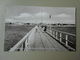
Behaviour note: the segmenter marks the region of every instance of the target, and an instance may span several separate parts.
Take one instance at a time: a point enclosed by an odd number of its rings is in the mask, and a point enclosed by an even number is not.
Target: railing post
[[[20,48],[19,46],[21,52],[22,50],[23,52],[23,42]]]
[[[68,35],[66,35],[66,46],[68,46]]]
[[[60,42],[62,42],[62,33],[60,33]]]
[[[53,31],[52,29],[51,34],[53,37]]]
[[[56,39],[56,31],[54,31],[54,36]]]
[[[56,31],[52,30],[52,35],[54,38],[54,32]]]
[[[52,34],[53,32],[53,37],[55,37],[54,34],[55,36],[55,31],[53,30]]]
[[[56,39],[58,39],[58,32],[56,30]]]
[[[30,37],[27,37],[25,43],[25,51],[28,51],[28,38]]]
[[[53,30],[51,30],[51,34],[53,37]]]
[[[23,43],[23,52],[25,49],[25,40]]]
[[[49,28],[49,32],[50,34],[50,30]]]
[[[52,34],[52,30],[50,28],[50,34]]]

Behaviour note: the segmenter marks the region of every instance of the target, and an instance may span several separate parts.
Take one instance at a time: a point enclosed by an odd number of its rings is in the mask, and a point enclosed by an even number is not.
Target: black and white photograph
[[[62,51],[60,52],[69,51],[76,51],[76,8],[74,7],[51,7],[35,6],[8,6],[6,7],[5,20],[5,32],[4,47],[4,51]]]

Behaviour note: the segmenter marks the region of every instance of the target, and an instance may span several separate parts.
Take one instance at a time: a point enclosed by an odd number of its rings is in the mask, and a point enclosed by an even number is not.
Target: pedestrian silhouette
[[[47,29],[46,25],[45,27],[44,25],[44,31],[48,30]]]

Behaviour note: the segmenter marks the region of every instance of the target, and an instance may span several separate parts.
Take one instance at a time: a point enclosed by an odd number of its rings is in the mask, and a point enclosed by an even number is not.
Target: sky
[[[75,8],[73,7],[47,7],[33,6],[7,6],[6,8],[5,23],[11,22],[14,23],[18,22],[23,23],[46,23],[53,24],[58,23],[71,24],[75,24]]]

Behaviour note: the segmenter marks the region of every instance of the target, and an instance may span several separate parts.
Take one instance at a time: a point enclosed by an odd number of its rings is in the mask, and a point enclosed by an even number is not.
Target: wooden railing
[[[30,34],[34,31],[35,31],[35,26],[31,31],[24,36],[16,45],[12,47],[9,51],[25,51],[25,50],[27,47],[28,39]]]
[[[75,51],[76,49],[76,36],[73,34],[61,31],[53,29],[47,29],[47,33],[49,34],[59,42],[64,45],[67,49]]]

